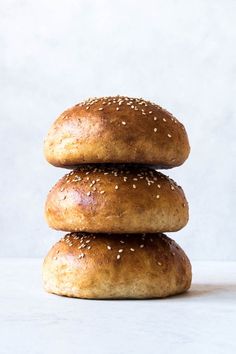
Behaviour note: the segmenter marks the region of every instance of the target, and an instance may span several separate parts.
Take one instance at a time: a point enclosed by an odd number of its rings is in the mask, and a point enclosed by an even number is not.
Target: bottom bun
[[[72,297],[95,299],[126,299],[161,298],[181,293],[189,289],[192,277],[190,261],[182,249],[170,238],[162,234],[148,234],[116,235],[83,233],[70,233],[53,246],[44,260],[43,269],[43,279],[45,290],[51,293]]]

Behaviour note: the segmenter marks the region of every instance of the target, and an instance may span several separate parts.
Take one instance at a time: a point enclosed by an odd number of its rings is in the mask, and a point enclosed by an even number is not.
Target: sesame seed
[[[125,242],[122,240],[120,240],[120,243],[124,244]]]
[[[159,199],[160,197],[160,195],[156,195],[156,198]]]
[[[152,114],[152,111],[149,111],[149,114]]]
[[[98,108],[99,111],[102,111],[103,109],[103,107]]]
[[[133,188],[136,189],[136,185],[134,184],[133,183]]]
[[[88,193],[87,191],[87,196],[90,196],[91,194],[90,190]]]
[[[154,128],[154,132],[157,132],[157,128]]]
[[[124,121],[121,122],[123,123],[121,124],[126,125],[126,122]]]
[[[158,183],[157,186],[160,190],[161,186],[160,183],[159,185]]]
[[[118,112],[120,108],[118,107],[116,109]]]
[[[106,192],[103,190],[99,192],[101,193],[99,194],[104,194]]]
[[[161,119],[165,122],[166,122],[166,119],[165,118]]]
[[[158,265],[161,266],[163,264],[160,262],[158,262]]]
[[[155,122],[157,119],[156,115],[153,119],[154,119]]]
[[[171,184],[171,190],[174,190],[175,189]]]
[[[122,253],[123,251],[123,249],[119,249],[119,251],[117,252]]]
[[[120,254],[118,254],[117,257],[118,261],[121,257]]]
[[[135,250],[132,248],[130,248],[130,251],[134,252]]]
[[[117,184],[115,187],[116,190],[119,188]]]
[[[171,134],[167,134],[167,135],[170,139],[172,137]]]
[[[91,246],[88,246],[87,249],[90,250],[91,248]]]
[[[143,248],[144,246],[144,244],[142,244],[141,243],[140,248]]]
[[[111,250],[111,246],[108,245],[107,248],[109,250]]]

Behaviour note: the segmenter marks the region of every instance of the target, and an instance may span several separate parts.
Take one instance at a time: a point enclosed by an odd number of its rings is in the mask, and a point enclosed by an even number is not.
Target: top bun
[[[133,163],[154,165],[157,168],[171,168],[181,165],[188,157],[190,150],[187,134],[183,125],[168,112],[156,104],[150,102],[139,98],[132,98],[120,96],[89,99],[80,103],[62,113],[52,126],[45,141],[44,149],[46,158],[52,165],[60,167],[73,167],[79,164],[98,163]]]

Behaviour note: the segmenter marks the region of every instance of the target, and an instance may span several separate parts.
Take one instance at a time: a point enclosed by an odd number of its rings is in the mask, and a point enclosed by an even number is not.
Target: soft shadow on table
[[[236,295],[236,283],[230,284],[219,283],[213,284],[206,284],[200,283],[202,284],[193,284],[188,292],[181,294],[176,297],[176,299],[186,299],[188,298],[192,299],[205,298],[211,300],[214,298],[214,300],[224,299],[228,301],[232,299],[234,301],[235,301]]]

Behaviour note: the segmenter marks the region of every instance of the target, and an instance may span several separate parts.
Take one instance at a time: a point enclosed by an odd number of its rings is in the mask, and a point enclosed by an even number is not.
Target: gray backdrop
[[[43,218],[43,204],[49,189],[65,171],[51,166],[44,161],[42,150],[44,136],[53,120],[66,108],[87,97],[120,94],[143,97],[155,101],[169,110],[184,123],[188,132],[192,149],[189,159],[182,167],[166,172],[183,186],[190,203],[190,222],[184,230],[170,236],[176,239],[194,260],[236,260],[235,209],[235,148],[236,68],[235,59],[236,27],[235,23],[236,1],[218,1],[214,0],[182,1],[169,0],[157,1],[115,1],[103,0],[99,1],[47,0],[40,1],[20,0],[1,0],[0,27],[0,45],[1,113],[0,117],[1,187],[1,239],[0,256],[13,256],[26,257],[43,256],[49,248],[62,234],[48,228]]]

